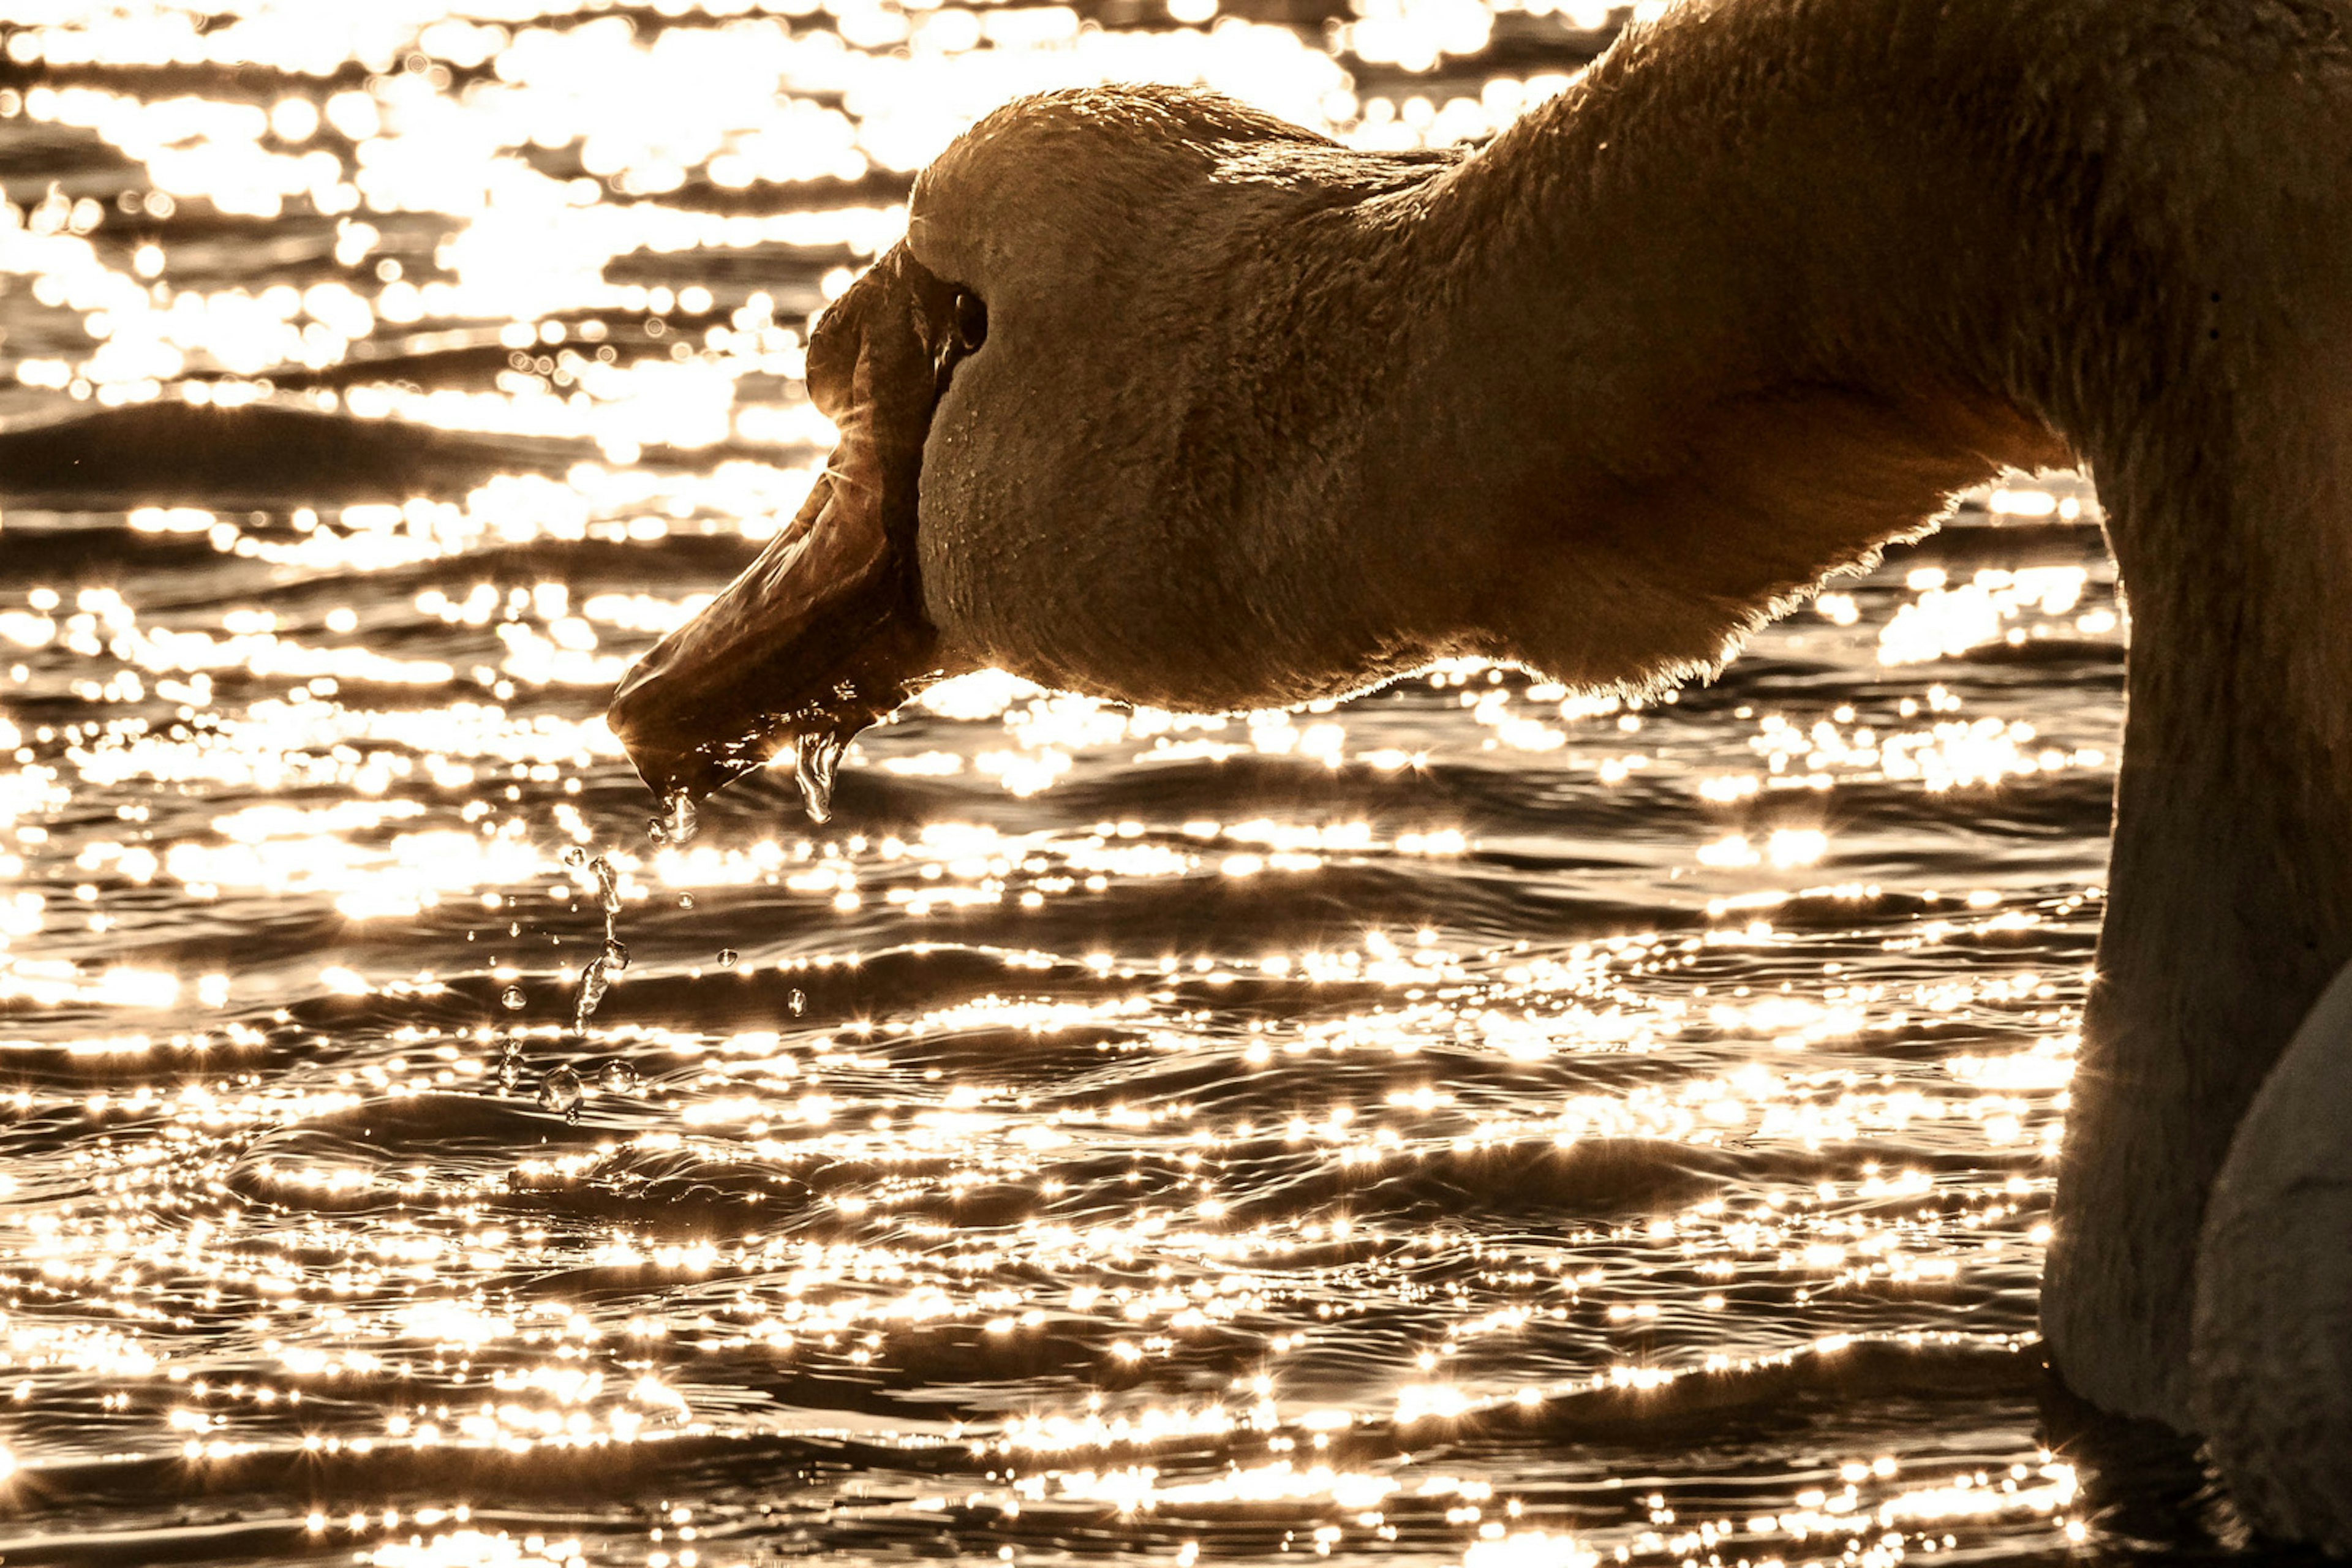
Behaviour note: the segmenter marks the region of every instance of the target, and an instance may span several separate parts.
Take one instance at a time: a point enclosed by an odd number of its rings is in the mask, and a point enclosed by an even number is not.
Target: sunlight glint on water
[[[2050,1182],[2103,880],[2124,633],[2086,487],[2018,482],[1765,635],[1717,685],[1638,708],[1467,663],[1338,708],[1210,718],[1114,710],[990,673],[941,684],[845,750],[825,742],[689,812],[647,798],[597,713],[629,661],[698,610],[802,505],[833,435],[799,391],[808,318],[901,233],[908,177],[973,116],[1016,91],[1110,78],[1201,80],[1366,148],[1478,138],[1567,83],[1618,14],[1559,4],[910,5],[862,0],[620,10],[269,4],[229,15],[57,3],[0,29],[0,430],[88,431],[105,462],[39,437],[0,468],[0,1557],[240,1562],[755,1563],[792,1554],[1198,1561],[1409,1556],[1448,1563],[1870,1562],[2200,1545],[2197,1508],[2044,1419],[2031,1337]]]

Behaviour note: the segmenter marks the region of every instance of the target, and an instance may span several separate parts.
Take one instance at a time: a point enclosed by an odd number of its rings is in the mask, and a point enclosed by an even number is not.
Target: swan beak
[[[883,717],[939,674],[938,637],[924,615],[913,550],[922,447],[945,374],[941,346],[951,328],[953,293],[899,248],[879,259],[818,323],[809,348],[809,394],[838,427],[841,440],[794,521],[703,611],[655,647],[624,677],[608,707],[605,719],[645,782],[661,795],[699,798],[762,764],[787,742],[808,736],[836,744]]]

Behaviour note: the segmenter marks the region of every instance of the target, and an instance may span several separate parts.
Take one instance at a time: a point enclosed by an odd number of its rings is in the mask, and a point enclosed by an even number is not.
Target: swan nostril
[[[987,306],[976,294],[968,289],[958,289],[953,307],[953,329],[957,346],[962,353],[976,351],[985,342],[988,327]]]

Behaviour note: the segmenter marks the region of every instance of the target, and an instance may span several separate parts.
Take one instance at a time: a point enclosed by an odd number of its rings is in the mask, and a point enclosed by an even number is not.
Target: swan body
[[[2279,1533],[2347,1550],[2344,1433],[2352,1430],[2352,968],[2332,983],[2264,1082],[2242,1123],[2208,1201],[2198,1262],[2192,1394],[2193,1422],[2250,1513]]]
[[[992,664],[1059,688],[1172,708],[1267,708],[1353,691],[1453,654],[1513,659],[1587,689],[1643,689],[1716,668],[1756,624],[1940,518],[1952,493],[2005,468],[2084,462],[2094,469],[2134,621],[2109,898],[2062,1157],[2042,1316],[2053,1364],[2095,1404],[2199,1431],[2258,1525],[2352,1552],[2352,980],[2313,1006],[2352,954],[2352,26],[2347,0],[1693,0],[1626,35],[1570,89],[1471,154],[1361,154],[1218,98],[1165,88],[1074,91],[1018,101],[982,121],[917,180],[907,237],[822,322],[811,344],[811,393],[845,431],[833,470],[771,553],[623,683],[611,719],[651,783],[689,791],[722,782],[783,732],[838,734],[938,673]]]

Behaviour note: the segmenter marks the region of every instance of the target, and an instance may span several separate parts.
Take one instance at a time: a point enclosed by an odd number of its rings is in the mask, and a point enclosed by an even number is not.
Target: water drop
[[[587,1032],[589,1021],[600,1005],[608,987],[605,960],[600,956],[588,963],[583,971],[580,993],[575,1010],[575,1032],[583,1035]]]
[[[586,861],[585,851],[576,844],[565,847],[562,852],[560,858],[564,866],[576,869],[585,865]]]
[[[568,1121],[575,1119],[583,1098],[583,1087],[577,1072],[568,1067],[560,1067],[548,1073],[541,1080],[537,1097],[539,1104],[545,1110],[564,1115]]]
[[[527,999],[524,991],[519,986],[510,985],[502,991],[499,999],[503,1006],[509,1010],[520,1010],[525,1006]]]
[[[604,954],[589,962],[584,970],[575,1014],[575,1031],[584,1036],[589,1022],[607,991],[611,976],[626,967],[629,953],[616,937],[617,917],[621,908],[616,874],[609,860],[600,855],[588,864],[597,881],[604,920]]]
[[[666,816],[661,824],[666,837],[670,843],[683,847],[694,837],[698,828],[698,812],[692,798],[682,793],[668,796],[665,802]]]
[[[740,956],[738,951],[731,948],[721,949],[718,956],[718,963],[723,967],[732,967],[739,962]]]
[[[798,989],[793,989],[788,995],[788,1007],[793,1016],[797,1016],[804,1015],[807,1005],[807,999],[804,993]]]
[[[810,731],[800,735],[796,747],[796,779],[809,818],[819,825],[830,820],[831,802],[839,763],[847,743],[845,738],[835,732]]]
[[[696,906],[695,900],[691,893],[679,893],[677,900],[677,907],[682,910],[693,910]]]
[[[626,1062],[615,1060],[608,1063],[599,1071],[597,1080],[600,1088],[604,1091],[616,1094],[634,1093],[641,1085],[642,1079],[638,1070]]]

